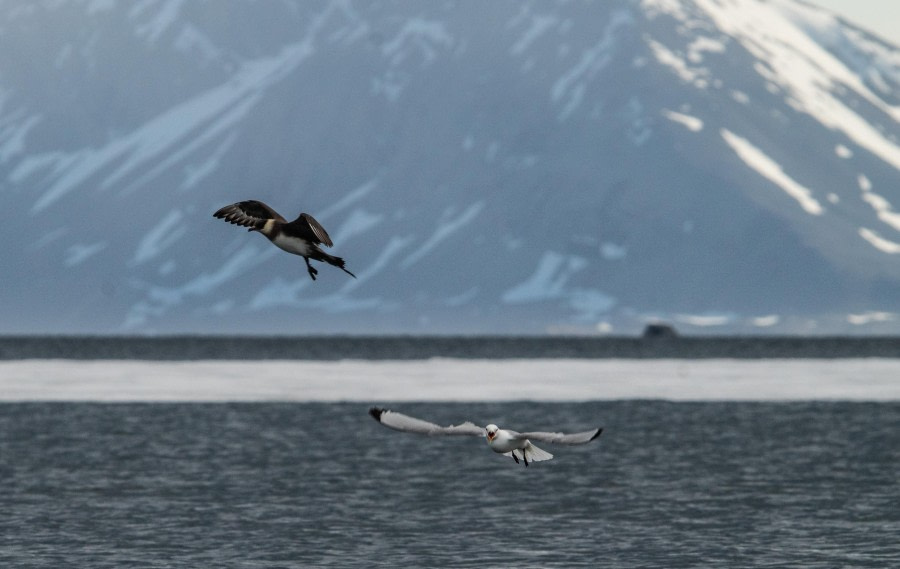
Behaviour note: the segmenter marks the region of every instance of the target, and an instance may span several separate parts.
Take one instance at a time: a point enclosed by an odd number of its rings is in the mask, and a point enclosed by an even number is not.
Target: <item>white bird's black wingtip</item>
[[[372,407],[369,409],[369,413],[376,421],[381,422],[381,417],[383,413],[388,410],[377,407]]]
[[[591,437],[590,441],[592,441],[600,436],[603,431],[603,428],[598,428],[594,435]]]

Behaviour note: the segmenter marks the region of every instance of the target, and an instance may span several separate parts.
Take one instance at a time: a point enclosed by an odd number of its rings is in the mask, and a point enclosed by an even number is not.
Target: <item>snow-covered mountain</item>
[[[7,212],[0,257],[3,269],[0,333],[458,333],[633,332],[659,318],[691,332],[829,333],[900,332],[900,49],[826,12],[796,0],[659,0],[438,2],[142,0],[40,0],[0,3],[0,180]],[[309,280],[302,260],[273,248],[264,238],[211,218],[220,206],[250,198],[263,200],[290,219],[305,210],[323,222],[356,278],[324,265],[316,282]]]

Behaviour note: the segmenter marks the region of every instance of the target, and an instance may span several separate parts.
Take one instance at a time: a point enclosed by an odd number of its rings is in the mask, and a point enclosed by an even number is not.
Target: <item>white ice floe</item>
[[[832,360],[615,360],[611,359],[495,360],[463,360],[439,359],[404,361],[206,361],[184,362],[36,360],[0,361],[0,400],[5,401],[315,401],[357,401],[369,403],[408,401],[571,401],[658,398],[672,400],[854,400],[900,401],[900,359],[836,359]]]
[[[768,315],[756,317],[752,318],[751,322],[753,326],[760,327],[768,327],[773,326],[779,323],[781,319],[780,315],[772,314],[773,315]]]
[[[847,322],[854,325],[864,325],[876,322],[888,322],[894,320],[897,315],[893,313],[881,311],[871,311],[860,314],[849,314],[847,317]]]
[[[680,314],[675,317],[678,322],[693,326],[702,327],[714,327],[727,325],[735,320],[734,315],[728,314]]]

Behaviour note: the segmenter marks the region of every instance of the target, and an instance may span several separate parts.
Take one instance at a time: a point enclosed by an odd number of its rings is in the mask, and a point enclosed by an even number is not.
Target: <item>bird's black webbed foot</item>
[[[511,454],[512,458],[515,460],[516,464],[518,464],[520,463],[519,459],[514,451],[512,451]]]
[[[308,270],[310,276],[312,280],[316,281],[316,276],[318,272],[310,263],[308,258],[304,257]]]
[[[523,458],[525,467],[528,467],[529,463],[527,459],[527,455],[526,455],[523,450]]]

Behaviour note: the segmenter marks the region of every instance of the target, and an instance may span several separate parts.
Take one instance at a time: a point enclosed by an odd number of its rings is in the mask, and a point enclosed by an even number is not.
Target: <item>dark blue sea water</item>
[[[374,422],[361,404],[162,404],[0,403],[0,567],[106,568],[169,567],[805,567],[900,567],[900,403],[671,403],[652,400],[580,403],[407,404],[393,408],[447,424],[467,419],[517,428],[585,429],[598,424],[607,428],[600,439],[584,447],[547,447],[557,458],[526,468],[491,452],[481,440],[464,438],[434,439],[390,431]]]

